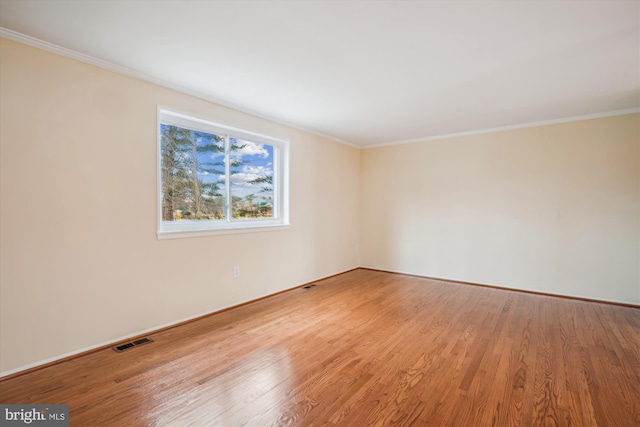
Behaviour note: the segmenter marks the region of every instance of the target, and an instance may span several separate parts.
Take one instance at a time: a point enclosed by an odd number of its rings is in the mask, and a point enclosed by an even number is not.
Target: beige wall
[[[358,150],[176,92],[0,38],[0,159],[1,210],[0,215],[0,371],[5,372],[172,322],[239,303],[357,267],[359,170],[360,154]],[[158,241],[156,234],[156,108],[157,104],[207,117],[218,122],[291,141],[291,226],[290,230]],[[232,279],[232,265],[241,266],[241,278]]]
[[[621,116],[365,150],[361,160],[361,266],[528,290],[640,304],[640,114]]]

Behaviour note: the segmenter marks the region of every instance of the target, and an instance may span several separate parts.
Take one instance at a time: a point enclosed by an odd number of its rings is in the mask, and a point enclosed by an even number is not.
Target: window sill
[[[263,232],[287,229],[291,228],[289,224],[262,224],[258,225],[240,224],[235,227],[213,228],[209,228],[185,230],[159,230],[157,233],[158,240],[195,237],[199,237],[217,235],[236,234],[256,232]]]

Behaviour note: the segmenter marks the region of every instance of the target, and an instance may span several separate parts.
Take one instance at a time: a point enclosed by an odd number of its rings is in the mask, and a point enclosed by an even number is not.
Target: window
[[[158,147],[158,238],[183,237],[236,232],[259,231],[288,227],[288,142],[281,140],[241,130],[160,108],[159,112]]]

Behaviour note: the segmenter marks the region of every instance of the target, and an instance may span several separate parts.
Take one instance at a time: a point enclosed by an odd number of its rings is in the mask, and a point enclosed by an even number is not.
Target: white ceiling
[[[48,42],[115,64],[233,107],[360,146],[368,146],[640,107],[640,1],[300,1],[64,1],[0,0],[0,26]]]

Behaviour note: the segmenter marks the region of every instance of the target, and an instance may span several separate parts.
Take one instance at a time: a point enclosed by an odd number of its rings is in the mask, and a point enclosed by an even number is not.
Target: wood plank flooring
[[[245,426],[292,425],[387,426],[399,425],[470,426],[640,426],[640,309],[572,300],[418,278],[360,269],[319,282],[312,289],[298,289],[150,336],[156,342],[119,353],[105,350],[0,383],[0,403],[65,403],[71,406],[71,426]]]

